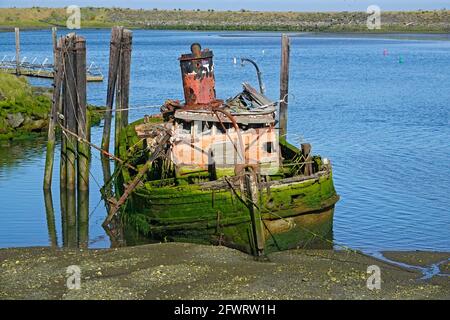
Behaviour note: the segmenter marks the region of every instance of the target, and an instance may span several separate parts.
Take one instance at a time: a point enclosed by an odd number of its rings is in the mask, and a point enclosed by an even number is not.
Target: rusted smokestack
[[[207,105],[216,100],[215,85],[213,58],[213,53],[209,49],[201,50],[201,44],[195,43],[191,45],[191,54],[184,54],[179,57],[182,76],[185,101],[185,106],[192,106]]]

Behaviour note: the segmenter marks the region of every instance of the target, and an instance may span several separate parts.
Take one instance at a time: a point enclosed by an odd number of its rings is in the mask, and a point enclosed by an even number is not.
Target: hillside
[[[366,25],[367,16],[366,12],[318,12],[314,13],[298,12],[258,12],[242,10],[238,11],[188,10],[137,10],[117,8],[89,8],[82,8],[82,28],[98,28],[109,27],[119,24],[131,28],[198,30],[238,30],[261,31],[361,32],[368,32]],[[382,28],[373,32],[428,32],[445,33],[450,32],[450,10],[432,11],[382,12],[381,18]],[[67,15],[64,8],[34,8],[8,8],[0,9],[0,28],[5,29],[14,27],[29,28],[45,28],[51,26],[65,26]]]

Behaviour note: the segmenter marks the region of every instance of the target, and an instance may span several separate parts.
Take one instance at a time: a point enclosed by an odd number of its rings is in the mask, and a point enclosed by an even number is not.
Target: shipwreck
[[[110,219],[119,212],[124,221],[141,235],[154,239],[224,245],[258,256],[275,251],[317,244],[331,246],[334,207],[339,198],[334,187],[330,161],[312,153],[310,144],[304,143],[298,148],[287,142],[285,136],[279,136],[277,109],[278,102],[270,99],[247,83],[243,83],[243,90],[235,96],[224,101],[216,98],[213,56],[213,52],[207,49],[202,50],[199,44],[193,44],[190,52],[179,57],[185,101],[168,100],[162,105],[160,114],[150,115],[126,126],[119,136],[118,157],[128,165],[117,163],[115,175],[116,196],[110,200]]]

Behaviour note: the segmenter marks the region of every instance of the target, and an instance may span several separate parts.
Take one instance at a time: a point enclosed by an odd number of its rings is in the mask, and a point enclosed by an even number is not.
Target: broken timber
[[[150,168],[152,164],[156,159],[162,155],[165,150],[166,145],[170,138],[172,134],[167,130],[160,132],[160,137],[154,144],[154,149],[150,152],[151,154],[147,161],[134,178],[126,187],[120,198],[116,201],[113,199],[108,199],[110,205],[110,211],[107,217],[103,223],[104,227],[108,226],[111,221],[116,214],[119,210],[121,206],[125,203],[129,196],[133,191],[139,184],[144,176]]]

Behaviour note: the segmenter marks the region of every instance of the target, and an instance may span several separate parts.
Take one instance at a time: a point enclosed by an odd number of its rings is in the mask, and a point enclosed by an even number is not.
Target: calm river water
[[[303,34],[292,39],[289,120],[289,139],[296,144],[305,141],[312,143],[313,151],[331,159],[334,169],[335,186],[341,198],[335,209],[334,238],[337,243],[368,251],[390,249],[411,250],[420,249],[450,251],[450,43],[448,36],[441,39],[425,37],[348,36]],[[233,58],[244,56],[255,59],[261,68],[269,97],[278,99],[280,53],[280,34],[154,31],[135,30],[133,40],[131,94],[131,106],[160,105],[167,98],[182,99],[182,92],[178,56],[188,51],[192,41],[214,50],[218,98],[227,98],[240,91],[242,81],[249,81],[257,86],[254,69],[233,64]],[[50,244],[42,185],[45,155],[45,140],[22,143],[0,143],[0,247],[43,246]],[[104,206],[100,201],[99,185],[103,180],[99,155],[93,152],[89,216],[89,247],[110,247],[110,241],[101,226],[106,214]],[[21,55],[41,60],[52,57],[50,30],[38,31],[21,32]],[[80,30],[87,37],[88,57],[107,75],[110,30]],[[54,176],[53,201],[58,246],[62,244],[62,224],[59,203],[59,179],[57,171]],[[88,101],[93,104],[104,105],[106,96],[106,82],[88,85]],[[14,33],[0,33],[0,57],[14,55]],[[152,112],[152,108],[131,110],[130,121]],[[100,144],[102,127],[93,127],[92,142]],[[51,85],[51,81],[32,79],[32,84]]]

